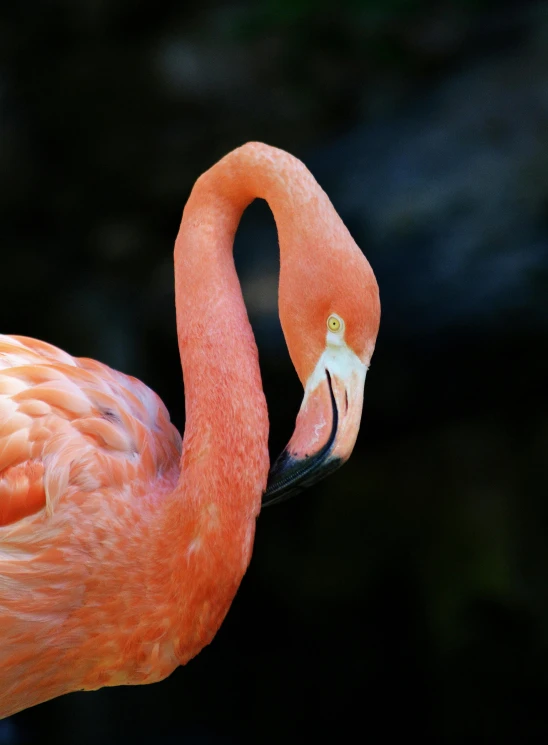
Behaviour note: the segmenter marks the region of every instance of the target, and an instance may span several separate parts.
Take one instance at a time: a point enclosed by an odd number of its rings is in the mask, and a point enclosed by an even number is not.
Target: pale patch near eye
[[[328,329],[326,336],[326,344],[329,346],[339,347],[344,345],[345,347],[344,336],[344,332],[333,332]]]
[[[328,332],[326,348],[320,358],[312,374],[308,380],[305,389],[305,402],[307,397],[320,383],[326,379],[326,369],[332,375],[343,381],[350,381],[353,377],[356,384],[364,384],[368,368],[348,346],[340,336]],[[330,336],[336,337],[336,343],[331,343]]]

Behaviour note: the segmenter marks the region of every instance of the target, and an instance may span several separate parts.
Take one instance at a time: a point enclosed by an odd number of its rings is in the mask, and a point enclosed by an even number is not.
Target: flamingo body
[[[166,523],[165,510],[174,499],[180,474],[181,438],[159,397],[139,381],[93,360],[74,358],[54,346],[29,338],[0,335],[0,638],[0,712],[3,716],[74,689],[94,689],[107,685],[150,683],[164,678],[210,642],[223,619],[250,558],[256,509],[250,511],[248,521],[234,530],[234,540],[224,543],[213,505],[187,499],[184,522]],[[212,534],[220,544],[218,552],[210,547]],[[42,639],[45,643],[39,655],[35,654]]]

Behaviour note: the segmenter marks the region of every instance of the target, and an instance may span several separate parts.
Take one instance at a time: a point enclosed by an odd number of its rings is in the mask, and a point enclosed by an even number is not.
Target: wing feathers
[[[41,463],[34,461],[27,461],[0,472],[0,525],[4,525],[15,521],[42,508],[45,500],[44,483],[44,467]]]
[[[111,486],[121,489],[139,480],[152,482],[169,469],[178,468],[181,446],[180,436],[170,422],[168,414],[160,399],[142,383],[92,360],[72,358],[64,352],[43,342],[23,337],[0,336],[0,528],[44,509],[51,516],[63,497],[75,499],[78,492],[88,492]]]
[[[30,455],[30,448],[28,440],[28,430],[25,428],[13,432],[9,432],[0,439],[0,474],[11,467],[27,460]],[[9,421],[8,428],[11,423]]]

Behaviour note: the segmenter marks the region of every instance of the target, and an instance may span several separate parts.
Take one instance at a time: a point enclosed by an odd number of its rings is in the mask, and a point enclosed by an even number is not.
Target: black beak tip
[[[288,450],[284,450],[275,461],[269,472],[266,489],[263,495],[262,502],[263,506],[281,501],[297,494],[301,492],[305,487],[301,487],[296,484],[294,476],[298,470],[299,462]]]
[[[273,465],[270,471],[265,492],[262,499],[262,506],[271,505],[297,495],[338,469],[345,462],[340,458],[331,456],[327,453],[317,454],[296,459],[289,451],[284,450]]]

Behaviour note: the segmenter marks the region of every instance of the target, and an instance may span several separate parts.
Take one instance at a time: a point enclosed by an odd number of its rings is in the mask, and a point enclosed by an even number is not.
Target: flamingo
[[[228,154],[197,180],[185,207],[174,251],[177,332],[185,387],[186,427],[182,441],[159,397],[141,382],[91,359],[75,358],[48,343],[21,336],[0,335],[0,695],[0,718],[72,691],[159,681],[196,655],[213,638],[227,612],[251,558],[256,519],[261,508],[296,493],[341,465],[353,450],[361,418],[364,383],[378,331],[380,312],[378,288],[374,273],[325,194],[303,163],[284,151],[259,143],[248,143]],[[262,387],[257,351],[232,257],[233,240],[242,212],[255,197],[267,200],[276,221],[280,248],[279,314],[290,356],[304,389],[304,397],[289,444],[269,472],[267,408]]]

